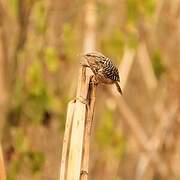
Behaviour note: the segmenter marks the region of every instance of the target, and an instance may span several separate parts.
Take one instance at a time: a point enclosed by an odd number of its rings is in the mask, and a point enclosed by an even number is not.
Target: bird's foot
[[[85,61],[81,61],[80,64],[81,66],[90,68],[90,67]]]
[[[84,170],[81,170],[81,171],[80,175],[82,176],[85,175],[83,176],[88,175],[88,172]]]
[[[81,96],[79,96],[74,99],[75,102],[78,101],[86,105],[88,105],[88,103],[87,99],[86,99]]]
[[[99,82],[95,75],[94,74],[91,78],[91,79],[90,83],[96,86],[100,83]]]

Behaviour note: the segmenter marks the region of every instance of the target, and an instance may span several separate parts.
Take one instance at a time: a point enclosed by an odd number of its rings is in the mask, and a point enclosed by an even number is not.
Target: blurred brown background
[[[124,91],[123,100],[113,98],[103,85],[98,87],[98,95],[96,100],[95,117],[92,134],[90,160],[90,179],[125,180],[166,180],[180,180],[180,111],[179,107],[180,89],[180,0],[98,0],[93,2],[94,10],[94,28],[90,31],[95,35],[89,38],[94,38],[97,50],[112,58],[115,64],[120,65],[121,80]],[[34,179],[53,180],[58,179],[60,166],[62,143],[68,101],[75,97],[80,56],[83,52],[85,35],[88,31],[85,16],[88,1],[79,0],[0,0],[0,134],[6,167],[8,180],[15,180]]]

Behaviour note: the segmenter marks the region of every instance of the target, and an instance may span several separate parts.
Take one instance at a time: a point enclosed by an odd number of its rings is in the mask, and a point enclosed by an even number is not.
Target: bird
[[[96,79],[98,83],[109,84],[115,84],[118,91],[122,96],[122,90],[119,84],[120,82],[120,78],[118,69],[113,63],[111,59],[98,52],[90,52],[92,53],[87,53],[83,55],[83,56],[86,61],[86,62],[81,63],[83,66],[88,67],[91,69],[94,74]]]

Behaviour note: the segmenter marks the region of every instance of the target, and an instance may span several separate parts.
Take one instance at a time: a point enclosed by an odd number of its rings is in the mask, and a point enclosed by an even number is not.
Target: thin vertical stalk
[[[0,144],[0,180],[6,180],[6,176],[4,162],[2,149]]]
[[[65,180],[66,166],[67,161],[68,147],[70,139],[70,135],[72,126],[72,122],[74,111],[74,107],[75,105],[73,101],[70,101],[68,105],[67,117],[66,122],[64,135],[63,144],[62,155],[61,160],[60,175],[60,180]]]
[[[90,93],[89,97],[90,102],[88,106],[88,110],[86,120],[85,128],[84,143],[82,163],[81,176],[80,180],[87,180],[88,178],[88,174],[89,160],[90,144],[91,132],[93,120],[94,113],[94,109],[96,93],[96,87],[98,87],[94,84],[91,84],[89,92]]]
[[[71,136],[70,143],[68,160],[67,177],[68,180],[79,180],[81,171],[82,154],[83,146],[84,133],[85,125],[87,110],[87,104],[89,101],[88,95],[89,93],[90,76],[87,76],[84,67],[81,67],[80,69],[78,86],[77,91],[77,95],[75,103],[74,113],[73,118]]]

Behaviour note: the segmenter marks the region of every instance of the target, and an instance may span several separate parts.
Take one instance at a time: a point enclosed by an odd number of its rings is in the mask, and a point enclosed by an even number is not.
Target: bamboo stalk
[[[93,120],[94,113],[94,109],[96,93],[96,86],[95,84],[91,84],[89,92],[90,93],[89,95],[90,99],[89,97],[90,102],[88,106],[88,110],[87,115],[85,127],[84,144],[83,152],[82,165],[81,175],[80,179],[82,180],[86,180],[88,179],[88,175],[89,159],[90,143],[91,132]]]
[[[81,169],[82,169],[80,179],[83,180],[87,180],[88,178],[89,157],[90,146],[90,142],[91,132],[93,120],[94,112],[94,108],[96,92],[96,85],[91,83],[90,85],[88,97],[89,97],[89,103],[87,107],[88,109],[87,111],[87,115],[85,125],[84,143],[83,150],[82,164]],[[86,9],[85,22],[86,28],[84,38],[84,53],[94,51],[96,42],[96,15],[95,0],[87,0],[86,3]],[[88,68],[88,74],[92,75],[92,73]]]
[[[1,109],[0,118],[0,140],[2,137],[2,130],[4,126],[7,112],[8,93],[7,82],[6,76],[7,74],[7,68],[6,64],[7,60],[7,56],[5,44],[6,40],[5,41],[3,29],[1,26],[1,16],[0,19],[0,111]],[[1,11],[1,6],[0,9]]]
[[[162,108],[164,109],[158,109],[158,111],[160,111],[159,117],[157,118],[161,119],[162,123],[160,127],[161,128],[158,128],[154,134],[155,134],[151,139],[150,141],[152,145],[152,146],[154,146],[152,153],[150,151],[151,155],[147,156],[141,155],[139,163],[139,165],[137,168],[137,179],[138,179],[144,175],[151,162],[152,162],[154,157],[156,157],[160,156],[159,152],[162,148],[164,143],[165,142],[167,137],[171,130],[170,129],[172,128],[176,114],[177,114],[178,106],[175,102],[174,104],[172,104],[170,109],[169,110],[165,110],[163,106]],[[167,171],[169,171],[169,169],[164,165],[165,166],[161,167],[161,172],[163,176],[163,177],[167,176]],[[143,166],[143,168],[140,167]],[[143,156],[143,158],[141,157]],[[141,160],[143,159],[143,161]]]
[[[147,86],[150,91],[156,89],[157,85],[157,81],[152,65],[148,52],[146,45],[144,42],[141,42],[138,48],[137,53],[137,57],[139,58],[137,58],[140,65],[141,69],[142,70],[144,79]]]
[[[74,111],[72,117],[72,128],[70,138],[69,151],[67,167],[67,175],[66,180],[79,180],[81,175],[81,179],[84,180],[88,178],[89,151],[90,143],[90,139],[91,129],[94,111],[95,98],[96,86],[92,82],[92,73],[90,69],[84,67],[80,67],[78,83],[76,99],[74,103]],[[93,0],[86,1],[85,12],[86,12],[85,17],[85,27],[84,38],[83,51],[84,53],[92,51],[95,49],[95,26],[96,22],[95,9],[95,1]],[[62,167],[60,180],[64,180],[66,172],[65,171],[66,165],[64,162],[66,160],[65,156],[67,156],[67,141],[64,146],[64,153],[62,161],[63,161]],[[82,172],[81,170],[82,167]]]
[[[120,63],[119,70],[123,76],[121,76],[121,86],[122,90],[124,90],[127,83],[130,72],[132,68],[133,64],[135,57],[134,59],[136,52],[135,54],[135,50],[131,49],[127,47],[126,46],[124,53],[121,64]]]
[[[91,129],[94,113],[94,109],[96,90],[96,86],[93,82],[92,76],[90,73],[86,72],[84,67],[80,67],[79,78],[77,92],[77,96],[74,102],[71,101],[68,106],[66,126],[64,137],[61,165],[60,172],[60,180],[65,180],[63,179],[72,180],[79,180],[81,174],[81,180],[87,179],[88,175],[89,153],[90,141]],[[67,166],[67,177],[66,174],[66,165],[68,150],[68,142],[69,144],[69,152]],[[72,124],[72,130],[70,129]]]
[[[0,144],[0,180],[6,180],[6,176],[4,162],[2,149]]]
[[[75,107],[74,101],[70,101],[68,105],[67,117],[66,122],[65,130],[64,135],[63,144],[62,155],[61,160],[60,175],[60,180],[65,180],[66,167],[67,159],[68,147],[70,139],[70,135],[72,126],[72,122],[74,111],[74,105]]]
[[[88,93],[90,80],[90,76],[86,76],[85,69],[86,68],[82,67],[81,66],[79,74],[79,78],[77,92],[77,96],[75,104],[73,119],[71,135],[70,144],[68,161],[67,178],[69,180],[79,180],[80,176],[81,166],[82,153],[83,145],[84,129],[86,116],[87,111],[86,104],[88,101]],[[86,101],[86,102],[83,102],[83,100]]]

